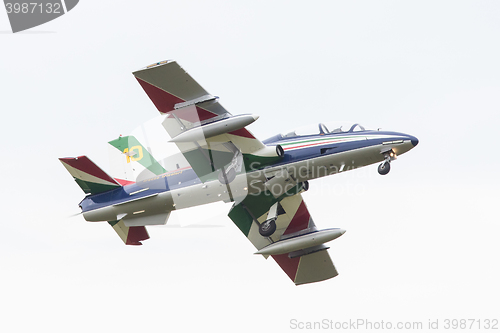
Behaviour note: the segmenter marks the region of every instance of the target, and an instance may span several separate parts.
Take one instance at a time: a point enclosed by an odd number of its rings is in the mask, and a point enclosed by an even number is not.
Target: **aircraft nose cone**
[[[411,142],[414,147],[418,145],[419,141],[416,137],[412,137]]]

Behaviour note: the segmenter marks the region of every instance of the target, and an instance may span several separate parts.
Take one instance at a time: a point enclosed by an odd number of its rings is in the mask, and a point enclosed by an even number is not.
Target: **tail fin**
[[[121,186],[118,182],[101,169],[86,156],[81,156],[73,158],[59,158],[59,159],[85,193],[95,194],[105,192]]]
[[[122,186],[118,181],[110,176],[101,169],[86,156],[80,156],[73,158],[59,158],[59,159],[85,193],[96,194],[108,191]],[[142,245],[141,241],[149,239],[148,232],[144,226],[126,226],[122,219],[118,221],[109,221],[108,223],[110,224],[126,245]]]
[[[125,157],[127,164],[132,162],[136,162],[140,163],[143,167],[149,170],[152,174],[156,175],[160,175],[166,172],[166,171],[150,153],[147,149],[145,149],[139,141],[133,136],[120,136],[119,138],[111,141],[108,143],[120,151]]]

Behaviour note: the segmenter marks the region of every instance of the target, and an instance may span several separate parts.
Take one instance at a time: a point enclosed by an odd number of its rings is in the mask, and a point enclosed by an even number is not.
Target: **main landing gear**
[[[378,166],[378,173],[381,175],[385,175],[389,173],[390,169],[390,163],[391,161],[396,159],[396,155],[394,151],[392,149],[388,151],[383,153],[385,158],[383,162]]]
[[[261,236],[266,237],[270,237],[276,230],[276,225],[275,218],[269,220],[267,220],[261,224],[260,224],[259,228],[259,232]]]
[[[266,237],[270,237],[276,231],[277,225],[276,227],[276,222],[278,215],[278,202],[277,202],[270,207],[266,221],[265,221],[259,225],[259,232],[261,236]]]

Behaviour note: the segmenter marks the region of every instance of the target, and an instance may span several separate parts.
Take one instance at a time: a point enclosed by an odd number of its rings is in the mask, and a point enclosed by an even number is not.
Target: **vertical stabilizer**
[[[113,140],[108,143],[122,153],[122,157],[120,163],[126,165],[131,165],[136,162],[143,167],[147,169],[154,175],[160,175],[166,172],[163,166],[158,163],[158,162],[144,146],[133,136],[121,136],[117,139]]]

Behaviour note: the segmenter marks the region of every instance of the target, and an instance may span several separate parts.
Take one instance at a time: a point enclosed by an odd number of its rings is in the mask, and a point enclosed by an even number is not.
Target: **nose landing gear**
[[[389,151],[383,152],[384,158],[385,156],[384,162],[381,163],[378,167],[378,173],[381,175],[385,175],[389,173],[390,169],[390,163],[391,161],[397,159],[396,154],[391,148]]]

